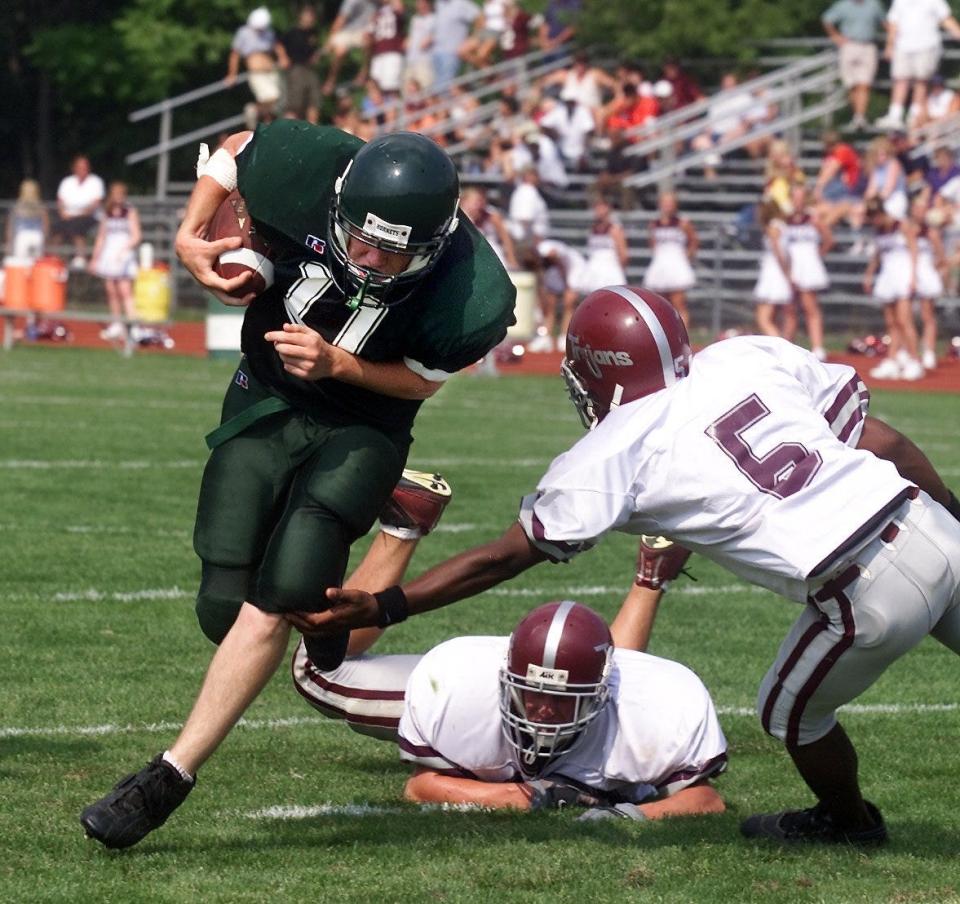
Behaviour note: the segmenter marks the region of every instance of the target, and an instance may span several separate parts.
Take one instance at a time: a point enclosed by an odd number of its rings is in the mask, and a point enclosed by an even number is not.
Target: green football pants
[[[369,425],[325,425],[292,408],[260,419],[212,451],[202,479],[193,544],[202,561],[202,576],[196,609],[201,628],[210,639],[219,644],[232,625],[244,600],[267,612],[325,610],[324,589],[342,584],[352,542],[369,530],[402,474],[407,448]],[[263,396],[252,380],[246,389],[235,383],[226,395],[223,422]]]

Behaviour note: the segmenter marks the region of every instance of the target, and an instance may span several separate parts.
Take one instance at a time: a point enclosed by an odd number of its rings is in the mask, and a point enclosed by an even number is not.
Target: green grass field
[[[698,582],[679,581],[663,604],[650,651],[684,661],[698,671],[714,695],[730,745],[730,769],[717,783],[730,807],[723,816],[658,824],[579,825],[569,813],[534,815],[424,811],[400,801],[406,771],[393,749],[321,718],[294,693],[283,669],[200,776],[197,790],[165,827],[128,852],[113,855],[83,837],[77,818],[81,808],[169,743],[190,704],[211,651],[193,619],[192,600],[199,569],[190,544],[196,492],[206,452],[201,436],[215,424],[231,364],[147,355],[125,360],[112,353],[23,348],[0,356],[0,809],[0,902],[66,901],[563,902],[596,901],[745,902],[939,902],[960,900],[960,798],[953,778],[960,761],[959,662],[931,640],[900,662],[843,719],[861,754],[862,783],[887,816],[892,842],[876,853],[829,849],[782,850],[741,840],[737,822],[753,811],[808,803],[808,796],[779,746],[764,735],[751,711],[757,686],[797,608],[744,584],[701,559],[690,560]],[[410,464],[443,470],[456,490],[441,529],[420,546],[414,572],[496,534],[515,517],[517,503],[553,457],[581,433],[559,378],[486,379],[460,376],[423,408]],[[417,652],[458,633],[505,633],[528,607],[556,597],[576,597],[612,617],[632,577],[635,545],[628,537],[614,537],[566,567],[545,565],[480,598],[411,620],[388,633],[381,649]],[[913,436],[954,486],[960,486],[960,397],[876,394],[872,411]]]

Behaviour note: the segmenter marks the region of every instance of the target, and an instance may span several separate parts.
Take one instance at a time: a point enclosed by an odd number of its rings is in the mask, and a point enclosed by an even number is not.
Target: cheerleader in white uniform
[[[936,366],[937,319],[936,302],[944,293],[944,284],[941,275],[945,259],[942,236],[939,228],[929,223],[928,212],[928,203],[922,194],[914,200],[911,206],[911,224],[916,233],[917,254],[916,265],[916,284],[915,297],[919,302],[922,327],[921,340],[922,357],[921,362],[925,370],[933,370]]]
[[[823,338],[822,316],[817,293],[829,287],[829,278],[821,256],[827,253],[833,245],[832,233],[827,225],[816,218],[808,202],[807,191],[803,184],[794,184],[790,190],[790,202],[794,212],[785,219],[783,230],[790,270],[790,280],[795,288],[804,316],[812,353],[821,361],[826,360]]]
[[[779,336],[792,342],[796,329],[796,313],[793,301],[794,289],[789,277],[790,269],[784,242],[784,226],[778,204],[768,200],[760,206],[760,220],[764,234],[764,250],[761,258],[759,275],[753,291],[756,307],[756,322],[759,332],[764,335]],[[779,310],[781,323],[777,326],[777,314]]]
[[[581,293],[588,292],[583,287],[586,283],[586,260],[577,250],[562,242],[551,240],[545,240],[538,243],[536,250],[538,261],[538,292],[542,322],[537,335],[527,346],[528,351],[545,352],[554,350],[565,351],[566,330]],[[558,301],[563,305],[559,332],[554,340],[554,330],[556,326]]]
[[[699,246],[698,236],[692,224],[687,220],[678,216],[677,196],[672,192],[662,192],[658,201],[659,217],[650,224],[649,241],[653,253],[643,281],[645,287],[666,297],[677,310],[689,332],[690,324],[686,296],[687,291],[696,284],[696,277],[690,262],[696,257]]]
[[[886,329],[891,339],[886,359],[869,372],[873,378],[916,380],[923,376],[923,368],[918,359],[918,340],[912,313],[912,298],[916,285],[917,244],[915,231],[910,224],[894,218],[878,198],[868,203],[867,212],[868,220],[874,230],[875,252],[868,265],[864,278],[864,290],[882,304]]]
[[[578,288],[585,294],[607,286],[628,284],[625,272],[628,260],[628,252],[624,228],[614,214],[611,204],[603,198],[598,198],[593,205],[594,220],[587,238],[586,251],[586,270],[582,284]]]
[[[122,182],[114,182],[110,186],[104,206],[104,217],[100,224],[91,257],[90,271],[103,279],[112,321],[101,333],[102,339],[121,340],[126,337],[126,330],[120,319],[124,316],[131,319],[135,316],[132,282],[137,270],[136,250],[141,240],[141,230],[138,212],[128,203],[126,185]]]

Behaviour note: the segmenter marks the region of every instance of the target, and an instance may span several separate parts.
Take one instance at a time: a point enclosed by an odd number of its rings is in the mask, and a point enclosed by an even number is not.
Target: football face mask
[[[419,134],[399,132],[380,137],[361,148],[337,181],[328,224],[328,235],[334,264],[333,277],[353,309],[361,305],[392,306],[405,300],[424,276],[437,264],[458,224],[459,179],[451,159],[433,141]],[[365,245],[390,254],[375,255],[379,266],[369,266],[369,256],[362,253]]]
[[[507,659],[499,675],[501,725],[504,737],[514,752],[521,772],[528,778],[538,777],[554,760],[572,749],[584,735],[586,729],[602,711],[608,699],[612,643],[606,623],[590,608],[566,599],[536,608],[520,622],[511,636]]]

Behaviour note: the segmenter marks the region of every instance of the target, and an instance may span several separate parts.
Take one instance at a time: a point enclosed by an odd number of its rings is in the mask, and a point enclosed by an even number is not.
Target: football
[[[249,270],[254,272],[254,278],[238,292],[238,296],[244,296],[252,292],[259,295],[273,284],[274,273],[270,246],[257,232],[247,211],[245,201],[237,191],[233,191],[218,208],[208,227],[207,240],[212,241],[238,235],[242,240],[241,247],[221,254],[213,267],[216,273],[226,279],[232,279]]]

